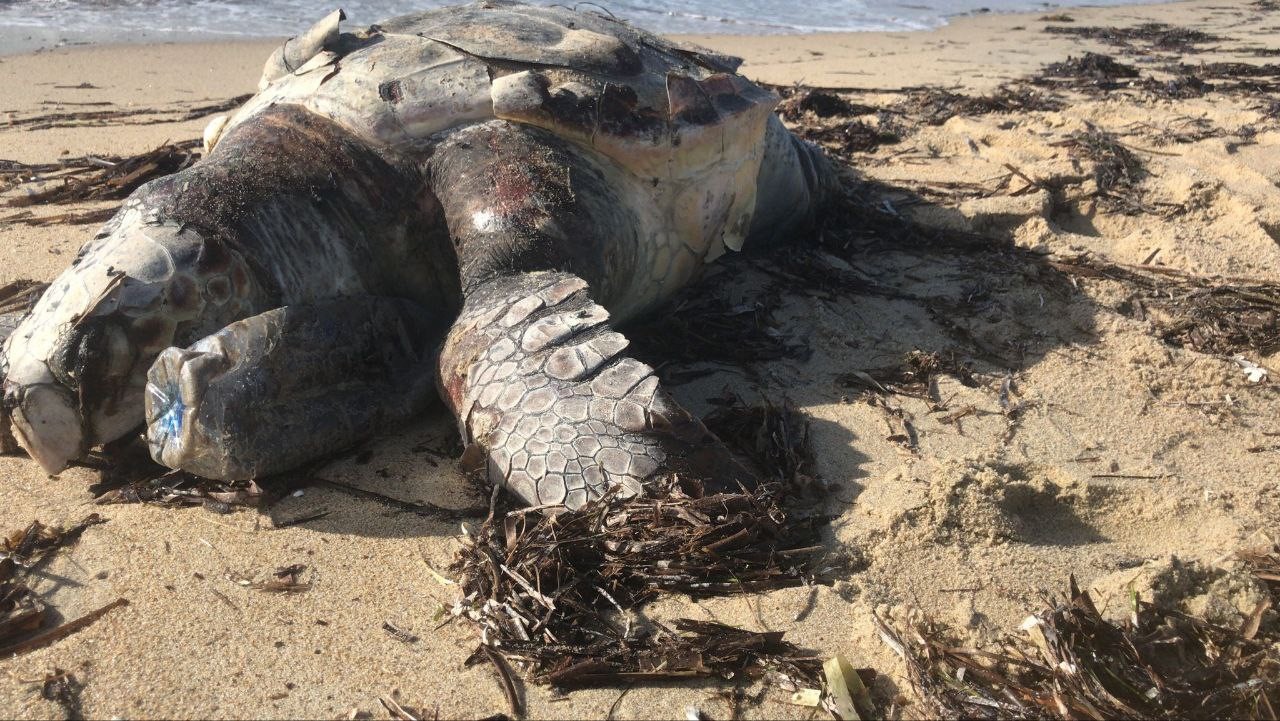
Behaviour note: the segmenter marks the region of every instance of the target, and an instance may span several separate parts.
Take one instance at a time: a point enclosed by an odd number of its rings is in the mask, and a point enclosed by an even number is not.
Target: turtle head
[[[237,260],[218,253],[194,230],[145,216],[139,203],[128,203],[79,254],[72,266],[54,281],[22,324],[13,332],[0,356],[4,411],[11,415],[14,437],[48,473],[58,473],[92,446],[117,439],[142,423],[146,372],[159,353],[183,337],[221,323],[230,302],[248,283],[246,268]]]

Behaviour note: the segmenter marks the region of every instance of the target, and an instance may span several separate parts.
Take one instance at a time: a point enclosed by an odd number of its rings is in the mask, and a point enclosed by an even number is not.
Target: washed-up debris
[[[1243,371],[1249,382],[1254,383],[1258,383],[1266,381],[1269,375],[1269,370],[1246,358],[1243,355],[1237,354],[1231,358]]]
[[[402,705],[393,699],[388,697],[379,697],[379,701],[391,717],[400,721],[418,721],[427,718],[425,714],[422,710],[410,708]],[[349,717],[353,719],[362,718],[373,718],[369,713],[362,714],[354,709]]]
[[[7,316],[14,316],[19,317],[29,312],[47,288],[48,283],[25,279],[19,279],[0,286],[0,319]],[[8,336],[0,335],[0,340]],[[0,329],[0,334],[5,332]]]
[[[76,542],[86,529],[107,521],[97,514],[92,514],[67,528],[53,527],[34,521],[23,529],[5,536],[0,543],[0,659],[45,646],[86,627],[110,611],[129,603],[124,599],[119,599],[79,618],[50,628],[43,628],[51,616],[47,604],[32,589],[28,583],[30,576],[44,566],[60,550]]]
[[[119,598],[97,609],[75,619],[0,648],[0,659],[22,654],[44,647],[86,628],[115,609],[128,606],[130,602],[124,598]]]
[[[819,144],[838,157],[846,157],[851,154],[872,152],[881,145],[899,143],[905,133],[905,129],[899,128],[885,109],[851,102],[834,93],[820,89],[799,86],[782,90],[785,98],[776,110],[780,116],[807,129],[806,139]],[[871,123],[856,116],[878,115],[877,123]],[[837,122],[824,122],[833,117]]]
[[[1151,320],[1163,341],[1176,346],[1229,357],[1241,354],[1266,357],[1280,349],[1280,285],[1260,279],[1209,278],[1159,266],[1136,266],[1111,263],[1090,256],[1052,262],[1053,267],[1071,275],[1119,281],[1134,289],[1120,310],[1138,320]]]
[[[1175,83],[1187,87],[1186,94],[1173,97],[1198,97],[1210,91],[1225,93],[1265,94],[1280,91],[1280,65],[1274,64],[1259,65],[1239,62],[1216,62],[1190,65],[1181,63],[1167,67],[1166,71],[1175,77]],[[1194,89],[1204,89],[1198,95],[1194,93]]]
[[[420,640],[418,636],[393,624],[389,620],[383,622],[382,629],[386,632],[393,638],[404,643],[409,644],[417,643]]]
[[[266,593],[296,594],[310,591],[312,587],[312,582],[304,582],[302,578],[308,567],[304,564],[297,563],[291,565],[277,568],[264,580],[255,580],[251,577],[237,573],[228,571],[226,575],[227,579],[239,586]]]
[[[464,665],[469,666],[484,660],[491,664],[497,672],[503,693],[506,698],[513,717],[518,718],[524,718],[524,703],[513,672],[506,660],[489,646],[482,643],[467,661]]]
[[[829,571],[820,563],[822,515],[790,504],[804,465],[793,460],[809,453],[795,437],[807,438],[807,429],[784,408],[769,405],[763,414],[738,425],[760,429],[750,447],[774,446],[759,456],[781,465],[762,469],[765,480],[757,489],[699,497],[674,477],[658,483],[647,497],[623,498],[612,492],[578,510],[546,514],[525,508],[493,516],[469,534],[451,569],[462,590],[453,614],[476,625],[487,648],[526,671],[537,682],[563,687],[625,684],[629,682],[700,678],[757,678],[770,670],[795,679],[799,687],[818,686],[821,659],[785,641],[781,632],[756,633],[714,623],[681,619],[667,626],[634,614],[643,604],[666,592],[700,597],[750,593],[830,581]]]
[[[806,114],[810,113],[818,118],[828,118],[838,116],[852,116],[874,114],[880,109],[866,105],[854,103],[833,92],[822,89],[799,86],[785,89],[784,99],[776,109],[777,114],[789,121],[797,121],[803,119]]]
[[[723,284],[710,277],[679,294],[661,313],[628,329],[633,351],[642,358],[662,359],[658,372],[665,382],[677,384],[702,373],[679,370],[687,365],[724,364],[747,367],[761,362],[785,358],[802,359],[809,355],[809,347],[803,340],[787,334],[773,318],[769,308],[778,307],[768,292],[763,292],[750,302],[736,301],[725,294]]]
[[[282,529],[307,523],[316,520],[322,519],[330,515],[331,511],[326,508],[287,518],[272,518],[272,527],[276,529]]]
[[[2,126],[27,130],[40,130],[63,127],[84,127],[114,125],[145,125],[184,122],[235,109],[244,104],[253,94],[247,94],[220,101],[209,101],[198,104],[177,104],[172,107],[149,107],[102,110],[57,112],[10,117]]]
[[[3,346],[6,340],[13,332],[34,306],[49,284],[30,280],[15,280],[0,287],[0,366],[3,365]],[[0,406],[0,455],[18,452],[20,448],[13,434],[8,411]]]
[[[999,86],[992,94],[972,96],[937,87],[900,88],[903,99],[889,107],[878,107],[851,102],[829,91],[803,87],[786,89],[787,97],[779,107],[779,114],[793,123],[793,130],[809,141],[817,143],[840,158],[851,154],[872,152],[881,146],[899,143],[912,133],[912,126],[942,124],[953,117],[1036,111],[1056,111],[1063,107],[1062,101],[1034,88],[1012,84]],[[875,123],[865,120],[865,116],[875,116]]]
[[[833,656],[823,663],[822,670],[827,682],[827,699],[828,707],[837,717],[845,721],[861,721],[861,718],[872,717],[877,710],[872,705],[872,698],[861,676],[864,671],[872,680],[876,672],[867,667],[859,671],[843,656]]]
[[[1069,56],[1067,60],[1046,65],[1037,76],[1032,78],[1033,83],[1060,86],[1065,85],[1080,89],[1111,90],[1128,84],[1120,82],[1139,77],[1139,72],[1135,67],[1121,63],[1104,54],[1088,52],[1078,58]]]
[[[206,479],[178,470],[169,470],[157,465],[158,475],[148,474],[116,487],[108,480],[93,487],[101,492],[94,502],[101,505],[143,503],[175,507],[180,506],[203,506],[215,512],[226,512],[230,506],[258,507],[264,496],[263,488],[255,481],[218,481]],[[118,465],[103,473],[120,473]]]
[[[55,667],[52,672],[46,674],[41,684],[41,697],[58,704],[68,721],[74,721],[84,718],[81,696],[84,686],[73,673]]]
[[[1109,208],[1125,214],[1158,213],[1154,206],[1144,200],[1141,193],[1140,184],[1147,174],[1144,162],[1112,133],[1090,124],[1087,129],[1073,134],[1060,144],[1068,148],[1072,156],[1093,164],[1093,177],[1096,188],[1093,195]]]
[[[861,387],[874,392],[901,395],[940,402],[940,399],[934,398],[937,378],[941,376],[951,376],[967,387],[978,387],[971,363],[953,350],[948,352],[927,352],[916,349],[905,354],[898,365],[881,368],[853,371],[838,377],[836,381],[846,386]]]
[[[16,213],[0,218],[1,221],[11,224],[18,224],[36,227],[42,227],[56,225],[89,225],[102,223],[114,216],[118,209],[114,206],[95,210],[66,212],[47,215],[38,215],[28,210]]]
[[[1188,64],[1181,62],[1159,66],[1156,73],[1143,77],[1137,67],[1120,62],[1105,54],[1087,52],[1080,56],[1046,65],[1039,73],[1027,79],[1030,84],[1058,88],[1069,88],[1082,92],[1107,92],[1124,88],[1145,90],[1159,97],[1175,99],[1199,98],[1211,93],[1241,93],[1251,95],[1273,93],[1280,90],[1280,65],[1227,62]]]
[[[708,428],[724,441],[749,457],[756,467],[770,473],[770,480],[787,484],[795,491],[812,490],[815,483],[808,419],[785,397],[780,407],[764,398],[759,405],[749,406],[738,396],[726,388],[720,397],[708,400],[716,407],[702,419]]]
[[[44,565],[54,552],[76,542],[87,528],[107,522],[99,514],[93,513],[71,526],[64,528],[47,526],[36,520],[22,530],[9,534],[0,545],[0,554],[29,570]]]
[[[1271,544],[1246,548],[1239,551],[1236,556],[1246,564],[1253,576],[1267,586],[1272,598],[1272,608],[1280,611],[1280,544]]]
[[[1220,37],[1198,30],[1177,27],[1161,23],[1151,22],[1128,27],[1070,26],[1050,25],[1043,28],[1046,33],[1066,35],[1095,40],[1132,51],[1136,42],[1144,43],[1151,49],[1160,51],[1185,53],[1199,51],[1197,46],[1207,43],[1221,41]]]
[[[838,655],[826,660],[823,667],[828,697],[837,718],[847,721],[859,721],[863,718],[873,717],[875,710],[871,702],[871,698],[859,671],[855,669],[843,656]],[[863,669],[869,676],[874,678],[874,672],[869,669]]]
[[[1202,97],[1218,88],[1195,75],[1179,74],[1171,78],[1162,80],[1151,77],[1145,79],[1142,84],[1145,89],[1157,96],[1174,99],[1186,99]]]
[[[812,129],[808,134],[808,139],[819,144],[837,157],[847,157],[855,153],[865,153],[874,152],[879,146],[899,143],[904,135],[890,123],[873,124],[860,120],[849,121]]]
[[[249,587],[259,591],[271,593],[301,593],[311,590],[312,583],[300,580],[307,569],[306,564],[293,564],[289,566],[278,568],[274,571],[271,578],[265,581],[251,583]]]
[[[893,106],[893,110],[911,120],[928,125],[941,125],[954,116],[975,116],[996,113],[1014,113],[1036,111],[1058,111],[1064,106],[1061,101],[1035,89],[1020,86],[1002,85],[992,95],[970,96],[940,88],[929,88],[911,92],[901,101]]]
[[[1081,591],[1072,577],[1067,598],[1046,602],[1046,608],[1025,619],[1019,635],[1008,635],[990,651],[959,646],[946,628],[926,621],[898,631],[876,616],[881,638],[906,662],[910,684],[927,706],[929,715],[941,718],[1018,719],[1089,719],[1276,718],[1280,703],[1280,635],[1274,627],[1259,631],[1259,611],[1238,628],[1223,627],[1173,609],[1158,607],[1131,594],[1128,618],[1117,624],[1103,617],[1087,591]]]
[[[615,684],[627,681],[760,674],[769,669],[802,676],[811,687],[818,660],[783,640],[781,632],[762,634],[684,619],[676,622],[674,630],[660,624],[642,625],[628,613],[662,593],[683,593],[696,597],[749,593],[828,581],[815,557],[820,549],[818,531],[823,520],[815,516],[789,517],[779,503],[780,484],[766,484],[753,492],[692,498],[672,484],[655,489],[654,498],[623,499],[611,494],[578,510],[545,517],[532,511],[516,511],[485,523],[473,534],[452,569],[462,587],[463,598],[453,612],[476,623],[489,646],[512,662],[523,664],[539,682],[562,686]]]
[[[198,158],[199,140],[192,140],[179,143],[166,143],[149,151],[134,156],[86,157],[63,160],[57,163],[37,166],[21,166],[23,182],[39,186],[25,193],[15,194],[4,200],[4,204],[11,207],[122,199],[149,180],[176,172],[193,164]]]

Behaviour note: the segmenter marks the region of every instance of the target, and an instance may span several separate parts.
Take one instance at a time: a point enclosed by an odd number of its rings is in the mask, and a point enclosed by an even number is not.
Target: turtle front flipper
[[[755,483],[752,475],[731,456],[724,444],[664,390],[652,368],[624,354],[628,340],[608,326],[609,312],[592,301],[586,282],[571,273],[535,272],[498,276],[471,289],[460,317],[451,329],[440,356],[440,374],[445,397],[458,418],[464,439],[484,451],[489,479],[532,505],[565,505],[573,510],[617,485],[626,494],[640,493],[651,478],[672,473],[710,490],[728,490]]]
[[[148,373],[145,401],[148,443],[153,457],[162,465],[221,480],[250,479],[285,471],[357,443],[388,425],[419,414],[435,397],[434,354],[439,331],[438,316],[407,300],[359,296],[313,304],[286,306],[239,321],[185,349],[170,348],[162,352]]]
[[[659,474],[673,473],[703,487],[734,488],[753,479],[718,439],[668,395],[650,367],[626,356],[627,339],[610,327],[610,320],[624,320],[662,297],[664,283],[685,281],[676,275],[697,273],[691,263],[676,262],[687,236],[666,225],[644,186],[650,184],[607,158],[538,129],[497,120],[456,132],[436,149],[427,171],[457,251],[464,306],[440,353],[440,380],[445,399],[457,416],[464,440],[482,453],[490,479],[530,504],[578,507],[616,485],[633,494]]]

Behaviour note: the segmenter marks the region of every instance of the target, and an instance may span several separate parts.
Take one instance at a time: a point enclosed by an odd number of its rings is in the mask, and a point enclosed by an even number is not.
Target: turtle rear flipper
[[[471,289],[461,316],[450,331],[441,354],[440,369],[444,396],[458,417],[464,439],[483,451],[489,479],[531,505],[562,505],[575,509],[617,485],[628,495],[642,492],[648,480],[670,473],[707,490],[733,490],[754,484],[753,476],[704,425],[670,398],[651,367],[624,355],[628,340],[608,327],[609,313],[591,300],[585,280],[564,272],[535,272],[500,276]]]
[[[250,479],[285,471],[357,443],[388,424],[405,420],[426,409],[434,396],[434,344],[439,335],[438,316],[410,301],[373,297],[352,297],[305,305],[286,306],[239,321],[185,349],[170,348],[161,353],[149,372],[145,399],[148,441],[153,457],[164,465],[220,480]]]

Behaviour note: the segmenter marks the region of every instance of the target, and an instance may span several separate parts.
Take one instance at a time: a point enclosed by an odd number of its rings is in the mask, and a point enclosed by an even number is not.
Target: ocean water
[[[0,0],[0,53],[23,51],[35,41],[44,45],[95,41],[127,42],[140,40],[280,37],[294,34],[339,5],[344,8],[353,27],[411,11],[451,4],[445,0]],[[819,2],[797,2],[785,0],[603,0],[578,3],[579,7],[604,9],[645,28],[664,33],[709,33],[754,34],[927,29],[944,24],[948,18],[979,12],[1039,11],[1082,5],[1132,4],[1134,0],[1094,0],[1051,3],[1022,0],[823,0]]]

